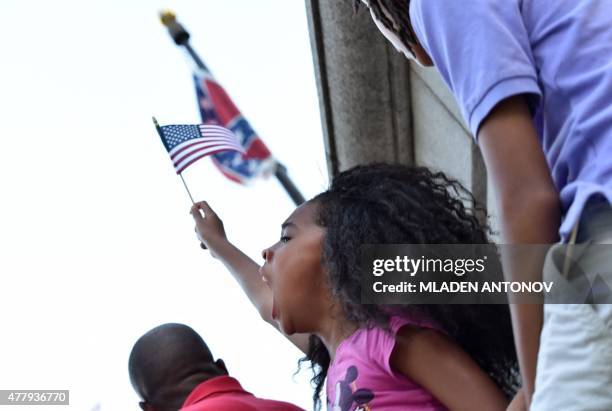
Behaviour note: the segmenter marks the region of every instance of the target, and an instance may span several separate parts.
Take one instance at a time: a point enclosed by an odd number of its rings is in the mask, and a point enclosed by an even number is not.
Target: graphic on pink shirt
[[[349,366],[344,379],[336,383],[336,397],[330,411],[350,411],[353,405],[359,406],[355,411],[365,411],[367,408],[360,407],[371,401],[374,397],[372,390],[365,388],[356,389],[353,384],[358,376],[358,369],[354,366]]]
[[[441,330],[432,323],[418,319],[393,316],[390,320],[388,329],[377,327],[359,329],[340,344],[328,371],[327,388],[327,397],[328,411],[443,411],[447,410],[433,395],[410,379],[396,372],[391,368],[389,360],[395,345],[397,333],[404,325]]]

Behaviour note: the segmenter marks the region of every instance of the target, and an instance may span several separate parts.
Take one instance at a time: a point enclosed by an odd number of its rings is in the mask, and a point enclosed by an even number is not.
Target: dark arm
[[[516,96],[500,102],[482,123],[478,133],[478,139],[494,190],[500,216],[502,244],[550,244],[558,241],[558,232],[560,221],[560,207],[558,193],[555,187],[526,102],[523,96]],[[523,391],[528,406],[534,389],[537,355],[542,324],[542,306],[535,304],[511,304],[511,310],[515,339],[523,381]],[[506,276],[513,277],[513,261],[504,260],[504,271]],[[532,280],[541,280],[542,261],[538,273],[539,277]]]

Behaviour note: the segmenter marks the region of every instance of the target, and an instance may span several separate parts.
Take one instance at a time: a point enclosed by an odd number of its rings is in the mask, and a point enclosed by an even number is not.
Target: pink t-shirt
[[[403,318],[393,316],[390,320],[389,331],[378,327],[367,329],[359,329],[338,346],[334,360],[329,366],[327,381],[327,399],[329,411],[439,411],[448,410],[427,391],[413,381],[393,371],[389,362],[395,343],[395,337],[400,328],[407,325],[437,329],[439,328],[428,322]]]

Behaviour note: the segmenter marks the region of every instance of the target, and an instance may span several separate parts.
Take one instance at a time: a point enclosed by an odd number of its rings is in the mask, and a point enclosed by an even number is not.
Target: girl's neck
[[[358,325],[348,320],[343,313],[337,312],[326,318],[321,327],[321,331],[316,333],[316,334],[322,341],[328,351],[331,361],[334,360],[337,348],[343,341],[354,333],[358,329]]]

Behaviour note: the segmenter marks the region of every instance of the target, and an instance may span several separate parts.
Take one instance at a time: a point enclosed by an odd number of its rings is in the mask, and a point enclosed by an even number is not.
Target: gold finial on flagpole
[[[172,38],[177,45],[181,45],[186,47],[190,49],[189,43],[189,39],[190,35],[185,29],[178,21],[175,13],[169,9],[165,9],[160,11],[159,15],[161,22],[167,29]]]
[[[176,15],[172,10],[168,9],[164,9],[160,11],[160,19],[163,25],[167,27],[176,22]]]

